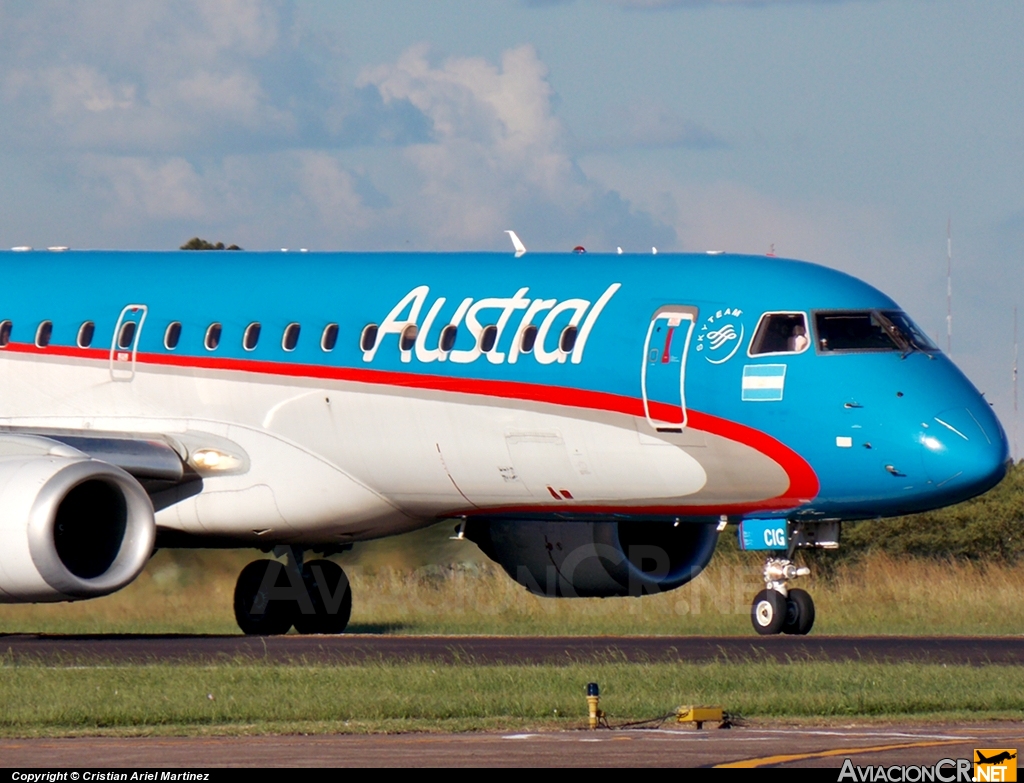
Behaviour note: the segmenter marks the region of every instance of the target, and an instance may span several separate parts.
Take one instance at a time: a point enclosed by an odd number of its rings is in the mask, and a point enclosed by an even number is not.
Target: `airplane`
[[[990,758],[985,757],[978,749],[975,753],[977,757],[975,763],[982,764],[988,764],[997,765],[1003,762],[1017,758],[1016,752],[1012,753],[1008,751],[1002,751]]]
[[[353,602],[346,574],[329,557],[359,542],[402,533],[447,519],[527,590],[546,597],[640,596],[679,588],[701,574],[727,524],[736,524],[742,549],[765,552],[764,583],[751,604],[751,623],[758,634],[808,634],[814,622],[814,600],[791,582],[810,572],[795,561],[798,549],[838,547],[842,522],[923,511],[965,500],[998,484],[1007,469],[1007,438],[985,398],[890,297],[849,275],[799,260],[726,254],[513,253],[52,251],[0,252],[4,276],[0,309],[0,602],[74,601],[110,594],[133,581],[159,547],[252,548],[277,555],[247,564],[235,585],[234,614],[243,633],[342,633]]]

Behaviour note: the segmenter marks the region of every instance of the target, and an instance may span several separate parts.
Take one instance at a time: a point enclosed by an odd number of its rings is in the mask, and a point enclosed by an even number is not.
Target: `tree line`
[[[197,237],[193,237],[179,247],[180,250],[242,250],[242,248],[235,244],[226,246],[223,242],[212,243],[204,239]]]

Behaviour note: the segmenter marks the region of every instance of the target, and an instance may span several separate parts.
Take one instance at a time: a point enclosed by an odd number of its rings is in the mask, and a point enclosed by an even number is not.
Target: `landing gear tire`
[[[342,568],[332,561],[320,559],[303,564],[302,575],[306,590],[314,609],[312,614],[305,613],[300,609],[294,619],[294,627],[299,634],[339,634],[344,631],[350,618],[352,602],[351,592],[348,580]]]
[[[282,562],[267,559],[251,562],[242,571],[236,584],[233,603],[236,620],[242,631],[248,635],[279,635],[287,633],[293,623],[296,612],[295,602],[284,600],[270,600],[267,592],[275,586],[288,583]]]
[[[754,629],[759,635],[775,635],[781,631],[786,617],[786,598],[776,590],[766,589],[759,592],[754,598],[751,610],[751,618]]]
[[[812,628],[815,618],[815,609],[813,601],[808,592],[798,588],[792,588],[788,592],[784,622],[781,631],[786,634],[799,635],[806,635]]]

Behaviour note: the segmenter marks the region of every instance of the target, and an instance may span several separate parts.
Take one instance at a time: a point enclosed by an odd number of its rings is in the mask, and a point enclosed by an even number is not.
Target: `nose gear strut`
[[[776,558],[770,558],[765,562],[764,573],[764,579],[767,589],[775,590],[784,596],[788,596],[788,589],[787,582],[810,574],[810,569],[806,567],[798,567],[790,559]]]

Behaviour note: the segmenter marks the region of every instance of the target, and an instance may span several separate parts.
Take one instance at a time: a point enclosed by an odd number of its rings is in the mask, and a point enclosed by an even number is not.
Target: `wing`
[[[180,437],[159,435],[36,428],[0,428],[0,455],[15,458],[22,450],[29,456],[49,444],[61,444],[100,462],[119,468],[135,478],[148,495],[156,511],[199,493],[203,487],[202,478],[188,461],[190,450]]]

